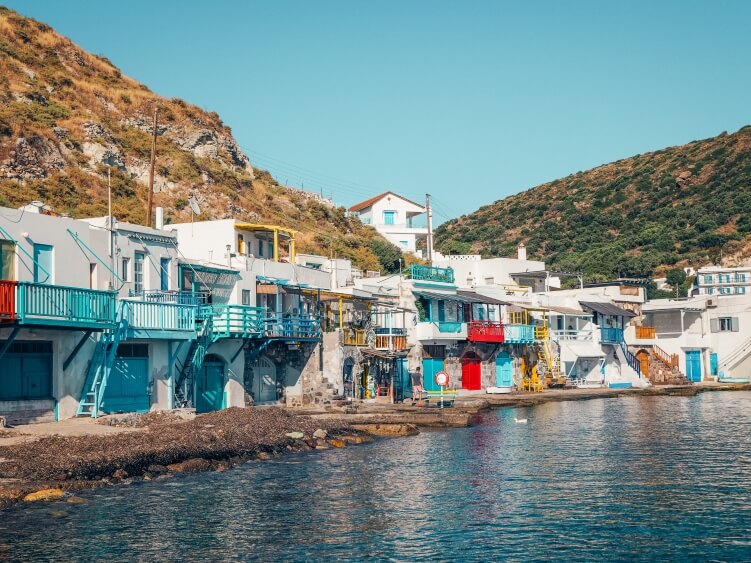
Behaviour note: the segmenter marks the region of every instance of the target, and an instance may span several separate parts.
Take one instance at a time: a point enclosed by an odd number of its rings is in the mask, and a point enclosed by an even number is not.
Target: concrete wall
[[[477,259],[474,255],[451,257],[444,260],[435,260],[434,265],[440,267],[450,267],[454,269],[456,284],[461,287],[471,287],[487,285],[510,285],[515,283],[509,274],[528,271],[541,271],[545,269],[545,263],[541,261],[523,260],[512,258]]]

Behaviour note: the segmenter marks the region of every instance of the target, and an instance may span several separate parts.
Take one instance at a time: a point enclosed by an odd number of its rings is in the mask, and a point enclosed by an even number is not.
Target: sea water
[[[629,397],[549,403],[533,407],[488,412],[472,428],[425,432],[411,438],[383,439],[366,445],[291,455],[280,460],[252,463],[221,473],[209,473],[83,492],[87,504],[20,504],[0,513],[0,558],[74,560],[348,560],[365,558],[400,561],[423,560],[489,561],[494,560],[751,560],[751,392],[721,392],[688,397]],[[526,425],[514,420],[528,418]]]

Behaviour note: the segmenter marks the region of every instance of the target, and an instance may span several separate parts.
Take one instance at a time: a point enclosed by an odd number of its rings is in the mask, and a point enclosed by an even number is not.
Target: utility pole
[[[427,228],[428,232],[427,237],[427,251],[429,264],[432,266],[433,262],[433,243],[432,220],[432,210],[430,204],[430,194],[426,194],[426,201],[427,223]]]
[[[149,187],[147,203],[147,215],[146,226],[151,227],[152,225],[152,217],[153,195],[156,152],[157,129],[158,121],[158,106],[155,105],[153,119],[153,130],[149,176]]]
[[[109,233],[109,253],[111,265],[111,270],[115,271],[115,251],[113,222],[112,209],[112,200],[111,177],[111,167],[108,165],[108,218],[107,222]],[[110,279],[109,288],[111,291],[114,287],[114,274],[110,273]]]

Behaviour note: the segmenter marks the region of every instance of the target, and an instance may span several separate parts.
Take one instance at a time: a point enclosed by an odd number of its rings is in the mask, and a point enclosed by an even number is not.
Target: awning
[[[392,359],[404,357],[408,355],[408,350],[398,351],[388,351],[378,350],[367,348],[361,349],[361,350],[363,355],[376,357],[384,359]]]
[[[483,301],[472,298],[462,296],[457,293],[442,293],[426,291],[417,291],[413,290],[413,294],[417,296],[432,300],[439,300],[455,302],[465,304],[480,303]]]
[[[460,290],[456,293],[462,297],[473,300],[472,302],[485,304],[496,305],[510,305],[510,303],[505,301],[500,300],[480,294],[476,292],[472,292]]]
[[[561,362],[573,362],[580,358],[601,358],[606,356],[599,345],[592,341],[561,340],[560,344]]]
[[[628,317],[636,317],[637,315],[631,311],[630,311],[609,303],[581,301],[579,303],[584,307],[590,309],[595,312],[605,315]]]
[[[585,316],[589,317],[593,315],[580,309],[576,309],[567,307],[557,306],[548,306],[547,309],[552,312],[561,314],[565,315],[576,316]]]

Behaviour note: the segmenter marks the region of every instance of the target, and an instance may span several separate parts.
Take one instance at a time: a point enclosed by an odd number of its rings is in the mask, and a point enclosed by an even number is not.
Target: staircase
[[[77,416],[87,416],[95,418],[99,415],[104,394],[109,376],[114,366],[117,349],[127,329],[127,318],[126,311],[127,303],[122,302],[118,311],[116,328],[103,332],[95,347],[95,351],[89,366],[77,412]]]
[[[649,377],[652,383],[658,385],[690,385],[691,383],[679,369],[679,359],[677,354],[670,354],[655,345],[652,347],[650,356]]]
[[[539,375],[550,384],[555,385],[563,383],[564,376],[562,373],[560,359],[560,350],[557,343],[551,340],[543,340],[537,342],[537,348],[541,355],[544,361],[537,364]]]
[[[193,384],[196,374],[201,368],[208,349],[216,340],[213,328],[213,320],[211,315],[207,315],[200,326],[196,340],[192,341],[186,357],[186,361],[179,373],[174,388],[174,404],[175,408],[186,408],[191,406],[193,401]]]

